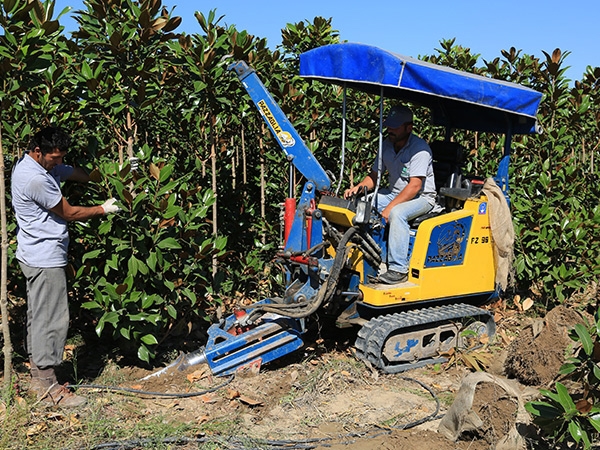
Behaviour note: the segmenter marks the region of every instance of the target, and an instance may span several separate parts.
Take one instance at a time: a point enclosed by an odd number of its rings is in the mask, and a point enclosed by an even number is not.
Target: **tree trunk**
[[[265,164],[263,136],[266,132],[264,124],[261,127],[262,132],[259,139],[260,157],[260,178],[261,200],[260,205],[261,209],[261,219],[265,220],[266,216],[266,195]],[[261,235],[261,242],[266,245],[266,234],[264,231]]]
[[[244,188],[247,184],[247,172],[246,157],[245,136],[244,132],[244,128],[242,125],[241,130],[241,135],[242,155],[243,177],[243,182]]]
[[[133,120],[131,116],[131,113],[128,109],[126,118],[127,122],[127,128],[126,132],[127,142],[127,156],[130,160],[133,156],[133,149],[135,134]],[[124,161],[119,162],[123,165]]]
[[[213,228],[213,236],[217,237],[218,231],[218,197],[217,174],[217,160],[216,149],[217,137],[215,129],[216,123],[216,118],[214,115],[211,120],[210,137],[211,153],[212,183],[212,187],[215,197],[215,201],[212,208]],[[217,272],[217,260],[216,256],[213,256],[212,261],[212,271],[214,277]]]
[[[12,381],[12,345],[10,337],[7,295],[7,282],[8,240],[6,210],[6,191],[4,171],[5,171],[3,149],[1,141],[2,135],[0,129],[0,221],[1,233],[0,290],[0,312],[2,319],[2,329],[4,341],[3,351],[4,355],[4,384],[7,391],[9,389]]]
[[[235,146],[233,137],[231,137],[230,142],[232,153],[231,161],[232,171],[232,189],[235,193],[237,186],[237,170],[238,160],[237,149]],[[224,143],[221,150],[225,151],[227,149]]]

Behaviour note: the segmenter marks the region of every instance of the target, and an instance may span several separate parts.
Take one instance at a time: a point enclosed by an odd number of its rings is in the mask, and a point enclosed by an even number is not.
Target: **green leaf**
[[[181,245],[173,238],[167,238],[157,243],[157,247],[161,249],[181,249]]]
[[[112,311],[107,313],[103,316],[104,321],[111,324],[116,327],[119,320],[119,315],[116,311]]]
[[[110,233],[112,228],[112,220],[104,220],[98,227],[98,233],[101,235],[105,235]]]
[[[581,428],[577,422],[575,421],[570,421],[568,425],[568,428],[569,432],[577,444],[581,441],[582,437],[582,432]]]
[[[556,383],[556,388],[558,396],[558,400],[560,404],[563,408],[567,414],[572,414],[577,412],[576,406],[571,397],[567,389],[564,385],[559,382]]]
[[[159,181],[162,183],[169,179],[174,169],[174,165],[166,164],[160,171],[160,176]]]
[[[139,313],[141,314],[132,314],[128,316],[129,320],[133,322],[137,322],[146,321],[147,319],[147,314],[143,313]]]
[[[589,417],[588,418],[589,423],[593,426],[596,431],[600,433],[600,417],[597,418]]]
[[[5,31],[4,37],[10,44],[16,47],[18,44],[16,39],[13,34],[7,31]]]
[[[84,262],[88,259],[92,259],[97,257],[102,251],[102,249],[98,249],[87,253],[83,255],[82,260],[82,262]]]
[[[147,260],[147,264],[149,268],[152,272],[155,272],[156,271],[157,263],[157,257],[156,252],[150,252],[149,256]]]
[[[137,354],[139,359],[145,362],[149,362],[150,358],[150,353],[147,347],[143,344],[138,348],[138,354]]]
[[[151,295],[147,295],[149,296],[145,296],[142,300],[142,309],[145,310],[146,310],[151,307],[155,304],[155,297]]]
[[[132,204],[132,209],[134,209],[142,202],[146,200],[147,196],[146,192],[142,192],[136,196]]]
[[[112,311],[111,312],[105,313],[100,319],[95,329],[96,332],[98,336],[101,336],[103,330],[106,323],[111,323],[116,329],[116,325],[118,321],[118,315],[116,312]]]
[[[590,356],[592,354],[594,345],[587,329],[581,324],[576,324],[574,329],[578,336],[586,355]]]
[[[592,372],[594,377],[596,378],[597,382],[600,382],[600,367],[598,367],[598,364],[594,364],[593,367]]]
[[[165,219],[169,219],[176,216],[182,209],[181,207],[174,205],[173,206],[169,206],[165,212],[164,211],[163,216]]]
[[[125,339],[130,340],[131,338],[131,334],[129,329],[125,328],[120,328],[119,332]]]
[[[81,67],[81,73],[86,79],[90,79],[93,78],[93,73],[89,65],[86,61],[84,61]]]
[[[164,195],[173,190],[177,185],[177,181],[172,181],[161,187],[157,193],[159,197]],[[171,201],[175,202],[175,197]]]
[[[177,311],[173,305],[169,304],[167,307],[167,313],[174,319],[178,318],[177,317]]]
[[[196,294],[187,288],[185,288],[182,290],[182,294],[187,297],[190,301],[192,306],[194,306],[197,302],[197,298]]]
[[[136,257],[132,255],[129,260],[128,263],[128,272],[135,277],[137,275],[139,267],[139,261]]]
[[[98,302],[94,301],[88,301],[90,302],[86,302],[82,303],[81,307],[85,309],[93,310],[94,309],[101,309],[101,305]]]
[[[548,419],[562,416],[562,411],[556,407],[546,402],[538,401],[534,402],[529,402],[525,404],[526,410],[532,414],[532,415]]]
[[[141,337],[141,339],[142,342],[148,345],[154,345],[158,344],[158,342],[154,335],[148,334],[145,335]]]
[[[105,263],[107,267],[111,268],[109,269],[117,270],[118,267],[117,262],[118,264],[118,259],[117,254],[114,254],[114,252],[110,259],[107,259]]]
[[[575,371],[577,367],[575,364],[570,363],[566,363],[562,365],[559,371],[560,374],[564,375],[569,374]]]

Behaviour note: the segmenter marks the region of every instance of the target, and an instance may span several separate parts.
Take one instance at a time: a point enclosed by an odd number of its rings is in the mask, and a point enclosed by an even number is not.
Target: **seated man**
[[[389,188],[379,190],[374,203],[384,219],[389,223],[388,253],[387,257],[388,271],[379,277],[379,283],[392,284],[405,282],[408,278],[409,221],[431,211],[436,206],[436,191],[432,161],[432,152],[427,142],[413,134],[413,114],[409,108],[402,106],[393,106],[383,124],[387,129],[388,137],[383,141],[382,156],[382,170],[389,172]],[[359,184],[345,191],[344,197],[348,198],[362,191],[366,187],[369,191],[375,188],[378,170],[378,162],[377,157],[372,170]]]

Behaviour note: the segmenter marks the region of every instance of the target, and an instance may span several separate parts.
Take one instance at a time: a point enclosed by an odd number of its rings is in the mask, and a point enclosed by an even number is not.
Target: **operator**
[[[27,302],[26,348],[31,366],[31,390],[44,402],[65,407],[76,407],[86,403],[85,397],[79,396],[57,381],[55,367],[61,363],[69,325],[69,313],[66,274],[67,252],[69,241],[67,223],[71,221],[81,221],[119,211],[114,198],[101,205],[88,207],[72,206],[62,194],[60,185],[63,180],[89,182],[89,175],[82,169],[63,164],[63,160],[70,146],[71,138],[63,129],[48,126],[34,134],[24,155],[16,164],[13,170],[11,185],[13,207],[17,221],[17,250],[16,255],[26,280]]]
[[[388,171],[389,187],[378,191],[375,205],[382,216],[389,224],[387,264],[389,270],[378,277],[378,283],[393,284],[405,282],[408,278],[409,221],[433,210],[436,205],[436,193],[431,150],[426,141],[413,134],[413,112],[406,106],[394,106],[390,110],[382,125],[387,128],[387,137],[382,144],[382,157],[383,171]],[[375,188],[378,175],[378,157],[371,172],[359,184],[345,191],[344,198],[349,198],[367,189],[369,192]]]

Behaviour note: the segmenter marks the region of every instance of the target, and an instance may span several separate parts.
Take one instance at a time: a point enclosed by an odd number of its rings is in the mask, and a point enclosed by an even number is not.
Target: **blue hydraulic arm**
[[[331,183],[327,174],[303,141],[299,135],[256,74],[244,61],[239,61],[229,66],[228,70],[234,70],[276,139],[281,148],[291,162],[301,174],[314,184],[317,191],[328,191]]]

